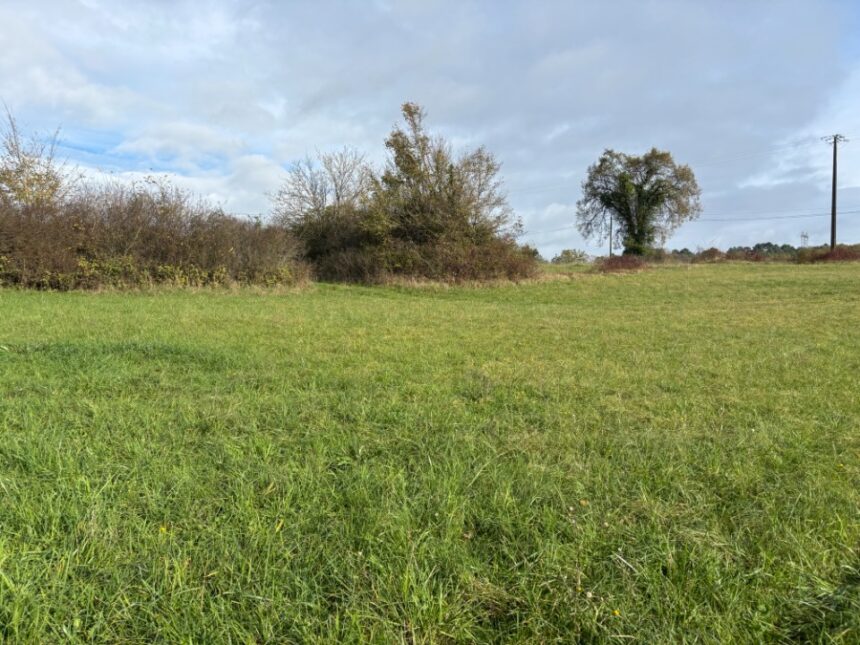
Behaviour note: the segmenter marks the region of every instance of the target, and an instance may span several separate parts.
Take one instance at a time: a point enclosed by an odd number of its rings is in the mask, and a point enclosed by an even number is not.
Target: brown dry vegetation
[[[612,256],[599,259],[594,267],[600,272],[607,273],[629,271],[637,271],[645,268],[649,265],[641,256],[635,255],[623,255],[619,256]]]
[[[58,202],[42,204],[0,203],[0,283],[27,287],[60,289],[137,286],[158,283],[198,286],[227,284],[233,282],[253,284],[291,284],[306,278],[307,272],[297,260],[296,245],[285,228],[231,216],[166,183],[153,181],[131,186],[112,185],[80,190]]]
[[[431,137],[423,130],[423,110],[412,104],[403,105],[406,128],[395,128],[386,142],[391,158],[381,173],[373,170],[359,153],[351,151],[322,156],[318,165],[311,161],[295,166],[275,199],[275,216],[268,220],[238,218],[162,179],[150,178],[132,185],[117,183],[97,184],[82,182],[74,170],[55,162],[55,139],[24,138],[11,114],[1,140],[0,161],[0,285],[53,289],[126,287],[165,283],[188,286],[236,284],[289,285],[305,280],[311,273],[324,280],[376,283],[398,278],[453,282],[519,280],[537,275],[536,251],[516,244],[517,223],[499,186],[499,163],[482,148],[456,158],[443,140]]]
[[[139,286],[156,283],[199,285],[238,283],[259,284],[292,284],[305,278],[308,272],[298,260],[296,243],[285,227],[234,217],[164,180],[153,178],[131,185],[118,183],[96,184],[83,182],[77,172],[54,159],[56,135],[46,143],[38,137],[25,138],[10,114],[0,142],[0,284],[47,289],[60,289]]]

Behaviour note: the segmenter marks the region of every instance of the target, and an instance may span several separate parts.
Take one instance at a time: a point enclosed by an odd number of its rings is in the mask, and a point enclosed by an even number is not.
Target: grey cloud
[[[6,100],[40,124],[78,119],[118,129],[128,149],[156,149],[183,159],[186,178],[244,211],[265,207],[265,198],[252,197],[252,190],[273,190],[281,179],[277,168],[308,153],[345,144],[363,148],[377,163],[383,157],[382,141],[405,99],[425,104],[433,127],[459,143],[485,144],[500,157],[512,203],[523,217],[531,239],[548,255],[566,246],[590,247],[570,228],[582,174],[606,146],[637,153],[653,146],[671,149],[679,161],[691,163],[705,192],[705,211],[733,213],[819,208],[827,195],[827,149],[768,150],[773,146],[851,121],[860,90],[857,62],[848,52],[858,12],[843,2],[638,1],[432,2],[159,2],[10,2],[2,12],[11,19],[0,24],[0,39],[13,43],[14,63],[0,62],[0,84]],[[669,244],[696,246],[718,238],[723,244],[750,243],[776,234],[793,243],[810,220],[734,224],[700,222],[683,228]],[[195,165],[194,143],[226,160],[220,176]],[[846,151],[846,185],[860,185],[860,157]],[[172,133],[167,125],[180,123],[185,131]],[[860,235],[848,222],[844,232]]]

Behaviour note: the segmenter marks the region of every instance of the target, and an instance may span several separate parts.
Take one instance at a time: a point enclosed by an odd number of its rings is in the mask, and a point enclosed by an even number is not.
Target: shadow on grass
[[[844,567],[842,575],[829,591],[820,593],[807,600],[803,600],[790,611],[783,623],[781,630],[788,642],[819,643],[837,642],[852,643],[860,642],[860,556],[857,562]]]

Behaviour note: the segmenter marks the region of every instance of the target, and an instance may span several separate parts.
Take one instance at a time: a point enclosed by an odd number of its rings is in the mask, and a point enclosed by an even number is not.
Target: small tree
[[[24,138],[13,115],[7,109],[5,126],[0,135],[0,204],[7,206],[11,205],[28,208],[43,208],[57,204],[71,189],[72,183],[66,174],[63,165],[56,161],[55,152],[58,133],[56,132],[45,142],[35,135],[28,139]]]
[[[356,152],[321,157],[318,164],[308,161],[295,166],[275,198],[275,215],[304,242],[305,255],[321,278],[372,281],[395,275],[457,280],[522,277],[533,274],[537,259],[534,252],[518,246],[515,235],[521,228],[506,200],[499,177],[500,163],[483,147],[456,156],[444,140],[430,135],[424,125],[424,111],[413,102],[402,105],[403,125],[396,126],[385,141],[389,156],[385,165],[378,173],[370,169]]]
[[[612,228],[623,241],[625,254],[644,254],[653,248],[658,241],[663,242],[681,223],[695,218],[701,212],[699,188],[691,169],[685,165],[677,165],[669,152],[653,149],[644,155],[637,157],[607,149],[597,162],[589,168],[587,178],[582,184],[583,196],[577,203],[578,228],[585,238],[605,239]]]
[[[384,172],[374,182],[373,192],[381,210],[390,216],[393,235],[420,244],[436,241],[443,237],[467,239],[479,244],[498,237],[519,232],[521,227],[508,204],[498,176],[501,165],[486,148],[480,147],[457,158],[443,139],[429,136],[424,125],[425,111],[415,103],[406,103],[401,107],[406,128],[396,127],[385,141],[390,156]]]
[[[363,154],[351,148],[345,148],[339,152],[319,154],[316,162],[310,159],[298,162],[291,168],[283,185],[273,197],[275,222],[286,227],[302,242],[307,258],[314,261],[333,252],[355,244],[359,229],[359,210],[367,201],[371,174]]]
[[[273,197],[276,218],[284,224],[289,225],[325,215],[327,209],[355,208],[366,197],[369,184],[370,173],[363,154],[351,148],[345,148],[337,152],[318,154],[318,164],[309,158],[295,164],[290,170],[284,184]]]

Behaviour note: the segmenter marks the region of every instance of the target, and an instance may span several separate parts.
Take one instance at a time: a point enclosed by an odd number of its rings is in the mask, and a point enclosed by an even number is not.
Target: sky
[[[60,127],[60,156],[96,177],[110,175],[125,181],[161,173],[239,215],[265,214],[290,165],[316,152],[355,146],[377,165],[385,160],[384,138],[398,120],[402,102],[417,102],[427,110],[429,127],[463,151],[483,144],[499,159],[508,199],[525,226],[522,241],[535,245],[547,259],[565,247],[605,254],[605,247],[581,238],[575,227],[576,202],[587,169],[607,147],[637,155],[653,147],[671,151],[677,161],[691,165],[702,190],[702,217],[679,228],[667,242],[669,248],[747,245],[765,241],[798,245],[805,231],[811,245],[829,241],[831,150],[821,137],[838,132],[852,140],[839,148],[839,241],[860,243],[860,3],[850,0],[522,0],[231,1],[227,0],[2,0],[0,16],[0,96],[26,131],[49,132]]]

